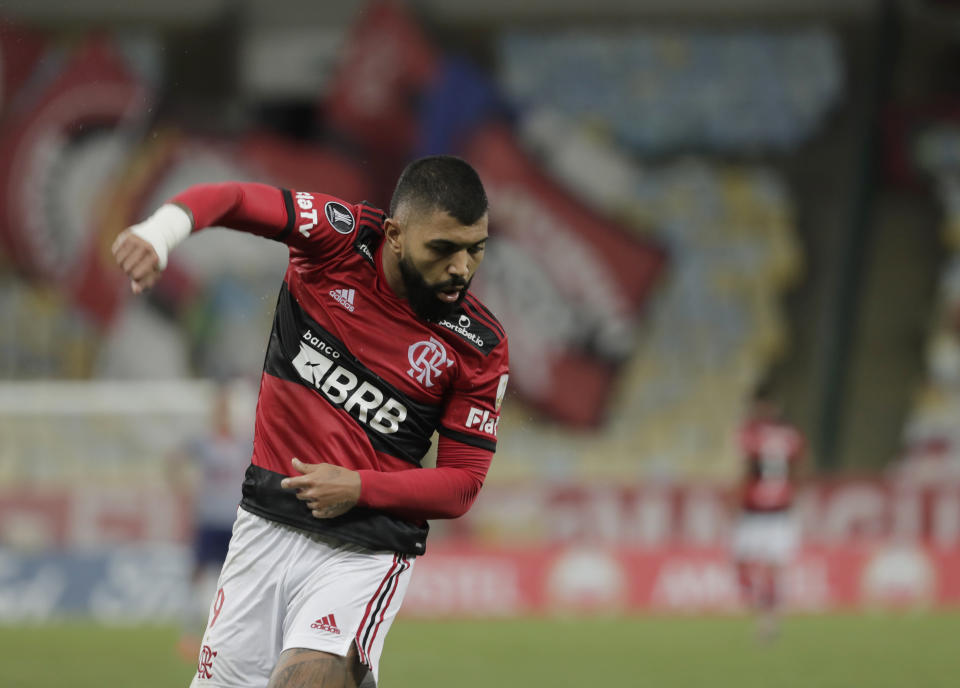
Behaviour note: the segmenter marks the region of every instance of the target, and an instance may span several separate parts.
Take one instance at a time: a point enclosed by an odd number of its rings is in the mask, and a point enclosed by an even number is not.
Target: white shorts
[[[738,560],[778,564],[785,564],[793,558],[798,550],[800,535],[797,522],[790,512],[758,513],[747,512],[741,515],[735,531],[732,546],[734,557]]]
[[[355,642],[361,662],[371,668],[364,685],[377,680],[379,662],[385,638],[406,593],[415,557],[366,549],[280,524],[239,509],[228,551],[202,641],[197,673],[191,684],[192,688],[264,688],[282,651],[292,648],[305,648],[345,656]]]

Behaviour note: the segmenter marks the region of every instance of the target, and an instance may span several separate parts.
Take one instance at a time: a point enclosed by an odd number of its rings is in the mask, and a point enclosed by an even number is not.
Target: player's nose
[[[469,276],[470,262],[469,254],[466,250],[462,250],[455,253],[452,257],[448,267],[448,274],[455,275],[465,279]]]

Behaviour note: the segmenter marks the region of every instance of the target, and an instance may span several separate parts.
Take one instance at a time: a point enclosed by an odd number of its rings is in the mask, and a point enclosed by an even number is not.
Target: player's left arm
[[[421,468],[389,473],[369,470],[359,471],[363,488],[359,505],[391,512],[400,517],[413,521],[456,518],[466,513],[472,505],[483,484],[493,457],[493,452],[440,435],[437,452],[437,464],[435,468]]]
[[[400,517],[415,521],[440,518],[456,518],[468,510],[482,487],[493,453],[440,436],[436,468],[422,468],[388,473],[372,470],[355,471],[331,464],[307,464],[295,458],[291,466],[303,475],[283,479],[280,486],[285,489],[295,489],[297,498],[306,503],[315,518],[334,518],[358,505],[388,511]]]

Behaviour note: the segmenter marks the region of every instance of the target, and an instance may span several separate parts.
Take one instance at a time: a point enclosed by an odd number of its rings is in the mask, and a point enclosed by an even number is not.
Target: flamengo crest
[[[422,340],[410,346],[408,350],[408,360],[411,367],[407,372],[409,376],[415,379],[426,387],[433,387],[434,379],[439,378],[444,368],[453,365],[454,361],[448,358],[446,349],[441,342],[433,337],[428,340]]]
[[[214,651],[207,645],[203,645],[199,656],[197,677],[201,679],[209,679],[213,678],[212,667],[213,661],[218,653]]]

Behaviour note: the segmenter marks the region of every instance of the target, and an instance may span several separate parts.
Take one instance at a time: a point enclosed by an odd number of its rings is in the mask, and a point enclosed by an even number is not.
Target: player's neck
[[[387,284],[394,296],[400,299],[406,298],[406,290],[399,264],[399,260],[395,254],[385,248],[380,253],[381,266]]]

